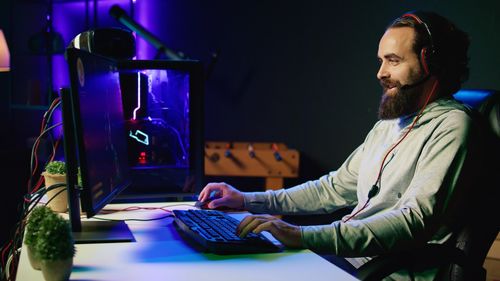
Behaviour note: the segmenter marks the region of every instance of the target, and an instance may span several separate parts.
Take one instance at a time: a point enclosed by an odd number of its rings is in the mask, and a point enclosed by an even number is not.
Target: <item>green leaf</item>
[[[44,217],[39,223],[38,238],[35,240],[34,247],[35,252],[38,257],[43,260],[61,260],[73,257],[75,253],[75,249],[71,229],[69,222],[57,214],[51,211],[51,213]]]
[[[47,173],[54,174],[66,174],[66,166],[65,162],[61,161],[51,161],[46,165],[45,170]]]

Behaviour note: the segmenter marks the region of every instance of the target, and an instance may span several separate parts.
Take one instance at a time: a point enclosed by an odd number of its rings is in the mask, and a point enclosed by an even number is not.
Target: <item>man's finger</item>
[[[198,200],[203,202],[210,198],[210,194],[214,191],[219,192],[220,188],[219,188],[218,184],[212,183],[210,183],[206,185],[200,193]]]
[[[245,237],[248,233],[252,231],[261,224],[266,222],[267,221],[261,218],[254,218],[253,220],[242,228],[239,234],[240,239],[241,238]]]
[[[220,198],[212,200],[207,206],[211,209],[214,209],[220,206],[226,206],[226,204],[229,199],[230,198],[224,197],[222,197]]]
[[[236,229],[236,234],[238,235],[242,232],[240,231],[256,217],[252,215],[250,215],[245,217],[240,221],[240,222]]]
[[[267,231],[274,235],[272,236],[277,236],[277,229],[273,222],[274,221],[267,221],[263,223],[258,225],[254,230],[253,228],[253,232],[259,234],[257,233],[261,233],[263,231]]]

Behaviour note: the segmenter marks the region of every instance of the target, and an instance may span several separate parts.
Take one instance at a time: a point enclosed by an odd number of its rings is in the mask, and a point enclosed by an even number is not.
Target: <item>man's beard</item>
[[[402,86],[400,82],[387,79],[382,79],[380,83],[383,89],[384,94],[382,96],[379,107],[378,116],[381,120],[393,119],[413,113],[417,110],[419,105],[423,89],[422,85],[408,89],[402,89],[401,90]],[[391,87],[395,87],[396,92],[389,96],[386,92]]]

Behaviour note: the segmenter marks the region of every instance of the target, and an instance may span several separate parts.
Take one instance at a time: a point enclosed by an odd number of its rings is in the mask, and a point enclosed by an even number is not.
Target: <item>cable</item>
[[[45,206],[49,206],[47,205],[53,200],[59,195],[63,193],[63,192],[67,190],[64,188],[60,190],[52,197],[45,203]],[[62,186],[66,186],[66,184],[61,184]],[[57,188],[58,187],[54,187],[53,189]],[[56,185],[52,185],[54,186],[58,185],[57,183]]]
[[[47,122],[51,120],[52,115],[55,110],[56,106],[60,105],[59,104],[57,101],[61,99],[59,98],[55,99],[49,107],[49,108],[44,114],[42,118],[42,120],[40,130],[40,134],[42,134],[44,130],[45,130],[47,126]],[[36,171],[36,167],[35,165],[35,169]],[[36,159],[36,154],[35,157]],[[34,175],[33,173],[32,175]],[[34,171],[33,172],[34,174]]]
[[[94,216],[93,218],[98,220],[109,221],[152,221],[159,220],[171,217],[173,217],[173,214],[169,214],[161,217],[149,219],[111,219]]]
[[[108,211],[113,212],[128,211],[147,210],[162,210],[166,212],[172,212],[172,210],[166,208],[168,208],[182,206],[187,206],[191,207],[193,206],[192,204],[180,203],[178,204],[174,204],[166,206],[156,207],[148,207],[136,206],[132,206],[120,209],[104,209],[100,212],[104,212]]]
[[[38,160],[37,153],[38,147],[40,143],[40,138],[48,131],[54,127],[53,125],[50,129],[47,129],[47,124],[52,118],[52,116],[56,109],[61,103],[61,98],[57,97],[51,104],[48,110],[44,113],[41,124],[40,129],[40,134],[36,141],[34,142],[31,155],[30,166],[30,177],[28,181],[28,192],[32,191],[32,180],[34,176],[38,169]],[[50,159],[54,158],[56,152],[57,146],[60,140],[59,137],[55,145],[51,137],[53,150]],[[41,180],[39,179],[33,189],[39,188],[41,185]]]
[[[45,134],[49,132],[53,129],[63,124],[61,123],[63,122],[59,122],[50,127],[46,129],[39,135],[35,141],[35,143],[33,146],[31,154],[32,154],[30,166],[31,172],[32,170],[32,174],[37,171],[33,170],[33,158],[37,158],[33,156],[36,155],[36,150],[38,146],[38,144],[40,140]],[[28,192],[30,193],[37,190],[32,190],[31,185],[31,177],[29,181],[28,180],[29,185],[28,188]]]
[[[167,207],[188,206],[192,207],[192,205],[190,204],[178,203],[180,204],[175,204],[167,206],[155,207],[148,207],[134,206],[128,207],[121,209],[104,209],[104,211],[118,211],[116,212],[125,211],[150,210],[162,210],[170,214],[158,218],[148,219],[111,219],[94,216],[93,218],[100,220],[111,221],[151,221],[164,219],[169,217],[173,217],[172,210],[166,209]]]
[[[432,87],[430,92],[426,99],[424,104],[413,121],[409,128],[405,133],[386,153],[382,160],[376,180],[369,192],[368,199],[362,208],[361,208],[353,214],[348,217],[343,221],[344,223],[350,220],[358,214],[367,207],[371,199],[376,195],[377,195],[380,190],[379,186],[381,182],[382,173],[385,167],[384,163],[385,163],[387,157],[408,135],[422,115],[424,110],[431,98],[434,94],[436,89],[439,84],[439,80],[435,80]]]
[[[40,128],[40,133],[34,142],[31,153],[30,166],[30,177],[28,180],[28,191],[23,198],[22,202],[18,205],[19,219],[12,230],[10,235],[11,239],[2,245],[1,252],[1,271],[0,273],[2,280],[9,280],[15,277],[15,270],[17,267],[24,230],[28,216],[31,212],[39,203],[47,191],[65,185],[54,185],[40,190],[43,180],[41,176],[33,187],[32,182],[33,178],[38,170],[38,162],[37,151],[42,137],[55,128],[61,125],[62,123],[55,124],[49,127],[47,123],[51,120],[56,108],[61,104],[61,100],[58,96],[51,104],[43,116]],[[51,137],[52,151],[48,161],[53,161],[60,141],[60,137],[54,142],[52,135],[48,135]]]
[[[55,184],[35,192],[26,194],[21,205],[20,216],[19,220],[16,224],[11,235],[11,240],[4,244],[1,251],[2,271],[2,278],[5,277],[9,278],[15,276],[15,272],[11,272],[11,270],[15,270],[19,257],[19,249],[21,246],[27,217],[31,212],[39,203],[47,191],[66,185],[61,183],[62,184]],[[59,195],[63,191],[59,191],[53,198]],[[6,262],[6,256],[8,257]]]

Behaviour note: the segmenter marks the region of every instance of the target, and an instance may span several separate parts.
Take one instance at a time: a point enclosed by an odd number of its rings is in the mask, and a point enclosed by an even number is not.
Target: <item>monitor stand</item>
[[[123,221],[81,221],[81,227],[82,225],[81,231],[73,232],[73,237],[76,244],[95,243],[102,243],[125,242],[133,242],[135,241],[134,237],[127,224]]]

